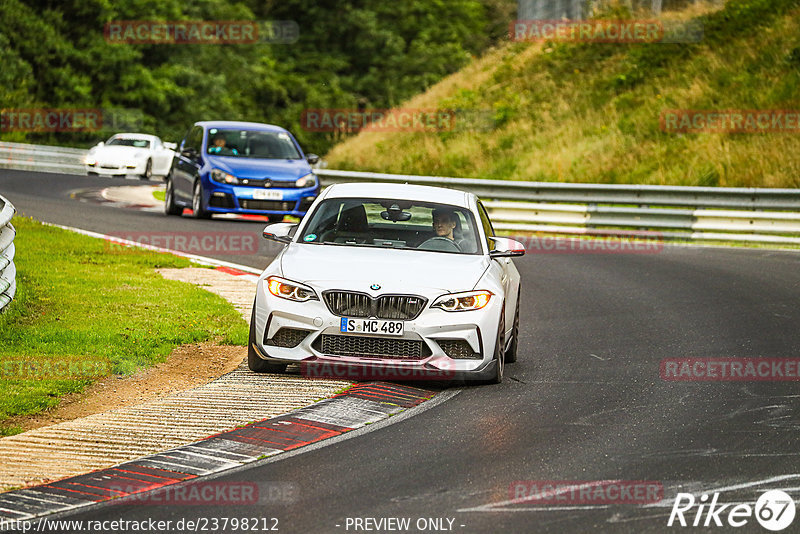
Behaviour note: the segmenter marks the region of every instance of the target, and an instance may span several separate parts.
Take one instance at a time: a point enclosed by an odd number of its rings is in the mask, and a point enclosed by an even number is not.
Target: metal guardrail
[[[53,172],[67,174],[85,174],[84,159],[89,150],[62,147],[26,144],[20,143],[0,142],[0,168],[7,168],[21,170],[31,170],[43,172]]]
[[[800,189],[731,188],[608,184],[592,184],[473,179],[316,169],[325,184],[349,182],[387,182],[450,187],[473,192],[483,199],[497,230],[513,232],[534,232],[575,235],[638,235],[645,238],[753,242],[800,245]]]
[[[346,182],[376,182],[405,183],[456,188],[473,192],[483,199],[498,230],[513,232],[539,232],[574,235],[586,234],[629,235],[633,232],[649,231],[667,239],[716,240],[800,245],[800,189],[702,187],[609,184],[591,184],[474,179],[315,169],[325,185]],[[83,159],[87,150],[0,142],[0,167],[78,174],[84,174]]]
[[[16,232],[10,221],[13,217],[15,213],[15,208],[8,200],[0,195],[0,311],[4,310],[15,296],[16,290],[16,270],[14,262],[15,251],[15,247],[13,242]]]

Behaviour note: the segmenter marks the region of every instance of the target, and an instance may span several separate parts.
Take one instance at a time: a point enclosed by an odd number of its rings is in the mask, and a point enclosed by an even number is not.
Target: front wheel
[[[505,363],[514,363],[517,361],[518,343],[519,333],[520,297],[521,295],[519,287],[518,290],[517,299],[514,320],[512,328],[512,339],[509,347],[505,354]]]
[[[145,171],[144,172],[140,177],[141,180],[150,180],[152,177],[152,160],[148,159],[146,163]]]
[[[166,216],[175,215],[182,215],[183,208],[179,207],[175,202],[174,193],[174,187],[172,179],[168,178],[165,188],[165,193],[164,212]]]
[[[251,315],[248,348],[248,366],[251,371],[258,373],[283,373],[288,365],[280,364],[270,363],[262,359],[255,350],[254,346],[257,341],[255,322],[255,300],[253,306],[253,311]]]
[[[485,382],[487,384],[499,384],[502,382],[504,374],[504,365],[505,355],[504,351],[505,345],[505,313],[503,308],[498,327],[498,332],[494,350],[494,361],[496,361],[495,371],[494,375]]]
[[[202,199],[203,195],[201,183],[199,181],[195,183],[193,191],[192,203],[193,217],[197,219],[209,219],[211,215],[203,206]]]

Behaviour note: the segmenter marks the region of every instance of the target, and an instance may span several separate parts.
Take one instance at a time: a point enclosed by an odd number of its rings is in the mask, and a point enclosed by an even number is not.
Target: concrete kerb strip
[[[65,434],[75,450],[62,451],[66,457],[76,457],[85,462],[111,460],[119,465],[45,484],[0,494],[0,521],[28,520],[195,479],[336,436],[384,419],[432,398],[437,392],[411,387],[385,383],[370,383],[354,386],[342,393],[300,409],[218,434],[213,425],[225,421],[226,413],[202,415],[204,420],[212,419],[211,425],[201,426],[195,430],[214,435],[201,441],[180,445],[163,452],[124,462],[126,455],[135,454],[137,447],[122,447],[114,437],[132,433],[126,421],[114,420],[121,415],[123,419],[138,409],[141,427],[134,441],[145,444],[186,442],[191,435],[166,436],[164,432],[181,430],[163,418],[185,402],[182,396],[200,394],[214,403],[222,393],[230,393],[232,381],[246,380],[264,382],[257,384],[245,384],[245,398],[257,398],[269,381],[275,383],[275,375],[256,375],[243,367],[209,384],[150,403],[40,429],[0,440],[0,454],[5,443],[18,455],[26,439],[37,446],[36,457],[44,452],[55,461],[66,461],[59,454],[58,440]],[[173,251],[61,225],[52,225],[71,231],[128,245],[179,255],[205,265],[216,266],[216,270],[200,269],[207,276],[231,275],[249,285],[256,281],[258,270],[235,264]],[[348,381],[310,380],[287,376],[278,378],[276,383],[285,383],[296,398],[299,389],[318,395],[320,386],[338,390],[351,385]],[[70,427],[56,432],[56,427],[80,426],[88,420],[89,424],[110,434],[105,435],[82,428],[82,435],[70,436]],[[248,299],[231,299],[245,318],[249,316]],[[118,450],[118,455],[93,454],[99,443]],[[164,277],[180,279],[177,268],[162,271]],[[209,290],[231,297],[217,285]],[[28,463],[24,457],[22,464],[7,466],[17,470]],[[226,427],[237,424],[228,420]]]
[[[356,385],[333,397],[280,416],[249,424],[240,428],[214,435],[206,439],[102,470],[35,487],[0,494],[0,522],[33,520],[44,516],[116,499],[122,499],[242,466],[260,459],[267,458],[349,432],[388,418],[434,397],[435,392],[409,386],[383,383],[366,383]]]

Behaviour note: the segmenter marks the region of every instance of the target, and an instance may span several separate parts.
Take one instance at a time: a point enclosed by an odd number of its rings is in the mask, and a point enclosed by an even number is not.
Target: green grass
[[[331,168],[432,175],[539,181],[800,188],[800,153],[797,149],[798,132],[747,134],[706,133],[684,134],[661,131],[659,120],[663,111],[671,109],[716,110],[800,110],[800,0],[729,0],[723,9],[707,5],[669,16],[682,20],[695,19],[704,25],[703,40],[691,44],[507,43],[399,107],[471,110],[490,115],[486,130],[437,132],[361,133],[334,147],[326,157]],[[611,18],[623,18],[626,13],[617,13]]]
[[[165,280],[154,269],[164,267],[189,267],[190,261],[175,256],[116,245],[42,224],[31,219],[18,217],[14,220],[18,293],[7,311],[0,315],[0,436],[20,431],[2,423],[10,417],[33,414],[55,406],[62,395],[84,390],[97,370],[126,375],[163,361],[176,346],[213,339],[224,344],[246,345],[248,331],[247,324],[229,303],[220,297],[187,283]],[[44,379],[29,378],[44,369],[51,369]],[[67,373],[55,365],[67,361]]]

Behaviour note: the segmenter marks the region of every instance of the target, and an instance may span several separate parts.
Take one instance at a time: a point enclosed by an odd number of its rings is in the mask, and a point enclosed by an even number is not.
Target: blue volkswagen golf
[[[271,222],[282,221],[285,215],[303,217],[320,192],[320,183],[310,167],[320,159],[312,153],[306,157],[293,135],[281,127],[260,123],[221,121],[196,122],[184,138],[176,153],[166,180],[165,211],[166,215],[181,215],[184,208],[191,208],[195,218],[208,218],[215,213],[230,213],[266,215]]]

